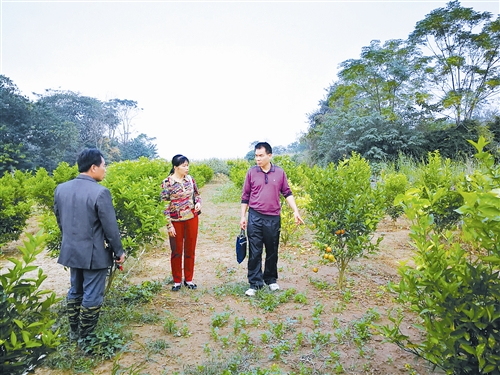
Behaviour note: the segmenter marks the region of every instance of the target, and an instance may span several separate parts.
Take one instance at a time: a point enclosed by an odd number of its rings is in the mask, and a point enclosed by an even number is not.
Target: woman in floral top
[[[164,212],[167,222],[171,251],[171,264],[172,274],[174,281],[173,291],[179,291],[181,287],[182,277],[182,262],[184,256],[184,285],[190,289],[195,289],[198,287],[193,282],[195,252],[198,230],[198,216],[201,212],[201,197],[194,179],[188,174],[189,170],[189,162],[188,158],[182,155],[175,155],[172,160],[172,168],[169,175],[162,183],[162,187],[161,196],[163,201],[167,202]]]

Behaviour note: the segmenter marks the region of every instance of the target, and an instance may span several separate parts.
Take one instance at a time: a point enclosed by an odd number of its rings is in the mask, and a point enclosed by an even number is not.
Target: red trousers
[[[195,249],[197,240],[198,228],[198,215],[195,215],[195,217],[185,221],[171,221],[176,231],[176,237],[170,237],[170,246],[172,251],[171,256],[171,267],[174,283],[181,283],[182,279],[182,262],[184,257],[184,280],[189,283],[193,280],[195,256]]]

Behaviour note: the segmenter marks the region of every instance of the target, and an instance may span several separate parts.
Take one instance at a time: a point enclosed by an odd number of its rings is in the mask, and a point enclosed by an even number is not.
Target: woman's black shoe
[[[191,284],[186,282],[185,280],[184,282],[184,286],[188,288],[193,290],[197,289],[197,285],[192,283]]]
[[[181,288],[181,284],[177,285],[172,286],[172,291],[179,291]]]

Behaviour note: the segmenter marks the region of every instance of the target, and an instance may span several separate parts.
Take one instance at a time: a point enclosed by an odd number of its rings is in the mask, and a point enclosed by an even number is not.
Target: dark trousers
[[[248,266],[248,280],[251,288],[255,289],[259,289],[263,287],[264,283],[268,285],[276,282],[278,278],[278,272],[277,268],[281,221],[280,216],[273,216],[261,214],[249,208],[247,230],[247,235],[249,247]],[[262,271],[262,256],[264,246],[266,251],[265,259],[264,274]]]
[[[68,293],[68,299],[78,299],[82,298],[82,306],[87,308],[101,306],[103,302],[106,280],[108,269],[89,270],[74,268],[70,268],[70,277],[71,287]]]

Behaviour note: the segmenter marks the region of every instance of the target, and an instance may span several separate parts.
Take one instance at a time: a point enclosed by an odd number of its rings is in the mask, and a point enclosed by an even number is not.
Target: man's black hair
[[[265,148],[267,154],[272,154],[272,148],[269,143],[265,142],[258,142],[255,146],[255,151],[262,148]]]
[[[77,159],[78,169],[79,173],[88,172],[93,165],[99,166],[102,164],[104,157],[100,150],[93,148],[86,148],[79,154]]]

